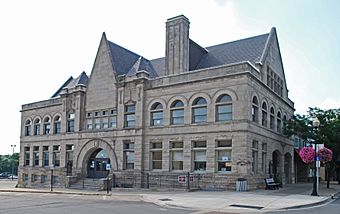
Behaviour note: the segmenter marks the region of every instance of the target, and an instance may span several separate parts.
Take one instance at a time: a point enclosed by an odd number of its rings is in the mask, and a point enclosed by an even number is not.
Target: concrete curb
[[[325,199],[317,202],[307,204],[294,206],[283,208],[279,209],[282,210],[297,209],[306,208],[320,205],[325,204],[332,200],[333,200],[333,196],[329,196]],[[336,195],[340,193],[340,192],[338,192],[333,195]]]
[[[72,192],[56,191],[52,191],[34,190],[18,190],[12,189],[14,190],[4,189],[0,189],[0,192],[10,192],[27,193],[31,193],[54,194],[60,194],[77,195],[84,195],[101,196],[111,196],[112,194],[113,193],[106,194],[108,193],[98,193],[80,192]]]

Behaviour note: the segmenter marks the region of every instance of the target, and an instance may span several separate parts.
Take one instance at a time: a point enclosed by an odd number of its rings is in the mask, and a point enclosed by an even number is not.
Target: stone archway
[[[291,183],[291,174],[292,164],[291,166],[292,161],[292,157],[290,153],[286,153],[284,156],[284,169],[285,183],[287,184]]]
[[[78,154],[76,162],[76,166],[77,172],[81,174],[82,177],[87,177],[88,175],[88,167],[90,158],[93,157],[93,153],[94,154],[101,150],[105,150],[106,151],[112,167],[111,168],[110,172],[119,170],[118,169],[117,158],[114,150],[114,146],[112,146],[106,141],[102,139],[92,139],[84,144],[84,145],[80,150]]]
[[[281,152],[277,150],[275,150],[272,154],[272,170],[273,176],[276,182],[277,181],[282,181],[281,168]]]

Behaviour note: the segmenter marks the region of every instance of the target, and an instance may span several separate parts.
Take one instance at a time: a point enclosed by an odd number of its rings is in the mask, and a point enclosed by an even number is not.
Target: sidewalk
[[[280,210],[289,208],[310,206],[318,204],[325,203],[330,200],[332,195],[340,192],[340,185],[331,182],[330,189],[326,189],[326,183],[321,182],[319,189],[319,196],[310,196],[312,189],[312,183],[306,183],[286,185],[278,190],[258,190],[245,192],[225,191],[210,192],[206,191],[186,192],[161,192],[137,190],[123,191],[113,189],[109,195],[112,200],[133,201],[143,201],[157,204],[163,206],[188,208],[201,211],[202,213],[215,212],[260,213],[273,210]],[[19,192],[42,193],[51,193],[49,189],[14,188],[15,182],[8,180],[0,180],[0,192]],[[79,190],[59,188],[54,188],[53,194],[75,194],[79,195],[108,196],[105,191],[99,191]]]

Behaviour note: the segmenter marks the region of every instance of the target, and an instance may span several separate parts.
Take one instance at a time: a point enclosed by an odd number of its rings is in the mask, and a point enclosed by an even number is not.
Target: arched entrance
[[[76,166],[77,172],[83,177],[98,178],[102,178],[107,177],[110,171],[118,170],[117,159],[114,150],[114,146],[113,142],[112,145],[108,142],[102,139],[98,139],[96,138],[86,142],[80,150],[77,156],[76,162]]]
[[[290,153],[286,153],[284,157],[284,171],[285,179],[285,183],[291,183],[291,167],[292,157]]]
[[[281,175],[280,173],[281,165],[280,161],[281,153],[277,150],[275,150],[272,155],[272,170],[273,176],[276,182],[277,181],[282,181]]]
[[[87,169],[87,177],[90,178],[106,178],[108,175],[111,168],[111,164],[108,152],[100,148],[98,148],[92,153],[89,159]]]

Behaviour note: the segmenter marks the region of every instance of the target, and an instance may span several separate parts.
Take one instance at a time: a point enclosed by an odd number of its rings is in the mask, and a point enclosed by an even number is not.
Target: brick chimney
[[[179,74],[185,72],[189,70],[189,27],[190,23],[188,19],[184,15],[180,15],[172,18],[169,18],[166,23],[166,48],[165,59],[166,75]]]

